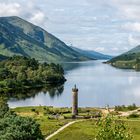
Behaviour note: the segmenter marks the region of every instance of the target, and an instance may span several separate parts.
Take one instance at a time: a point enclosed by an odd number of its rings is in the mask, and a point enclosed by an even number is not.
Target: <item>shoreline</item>
[[[115,112],[119,114],[119,113],[123,113],[122,114],[127,112],[134,113],[137,111],[138,113],[139,111],[138,115],[139,113],[140,115],[140,106],[136,106],[136,107],[131,109],[127,108],[130,106],[128,106],[124,107],[125,108],[119,110],[118,108],[118,110],[114,107],[109,108],[105,107],[100,107],[102,108],[98,107],[79,107],[78,110],[79,113],[84,112],[84,113],[95,112],[100,112],[104,114],[105,112],[105,114],[108,113],[113,113]],[[31,106],[17,107],[13,107],[15,108],[10,107],[11,110],[17,110],[24,111],[24,109],[30,111],[33,109],[42,109],[42,110],[46,109],[46,108],[54,111],[55,110],[59,110],[60,112],[58,113],[65,111],[63,110],[67,110],[66,113],[66,114],[68,113],[70,114],[72,110],[72,107],[60,107],[48,106],[44,106],[38,105],[40,106]],[[121,107],[123,106],[118,106]]]

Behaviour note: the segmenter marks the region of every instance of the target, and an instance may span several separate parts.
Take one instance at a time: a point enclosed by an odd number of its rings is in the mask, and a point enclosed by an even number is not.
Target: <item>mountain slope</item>
[[[113,58],[112,57],[112,56],[101,54],[103,53],[99,53],[95,51],[88,50],[84,50],[73,47],[72,46],[73,49],[81,54],[86,57],[93,59],[105,60]]]
[[[20,55],[32,57],[38,59],[36,60],[51,61],[65,61],[82,60],[86,60],[90,59],[82,55],[66,45],[65,43],[60,40],[43,29],[28,22],[18,17],[0,17],[0,54],[3,55],[7,56]]]
[[[0,61],[3,60],[7,59],[8,57],[5,56],[0,54]]]
[[[140,45],[136,47],[127,52],[122,54],[118,56],[113,58],[114,59],[112,59],[107,62],[114,66],[116,67],[128,69],[133,69],[140,70]]]

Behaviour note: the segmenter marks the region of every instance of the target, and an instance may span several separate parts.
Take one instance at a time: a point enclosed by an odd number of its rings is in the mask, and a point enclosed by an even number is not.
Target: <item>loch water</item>
[[[63,64],[65,71],[65,76],[67,80],[64,85],[46,90],[34,90],[33,92],[27,93],[27,98],[26,96],[22,98],[12,97],[9,99],[8,103],[10,107],[33,106],[44,105],[48,106],[63,107],[71,107],[72,101],[72,94],[71,92],[74,85],[76,84],[79,90],[78,96],[79,106],[82,107],[104,107],[107,105],[111,106],[120,105],[129,105],[135,103],[136,105],[140,105],[140,72],[137,72],[133,70],[119,69],[111,66],[107,64],[103,64],[102,61],[87,61],[85,62],[81,62],[67,63]]]

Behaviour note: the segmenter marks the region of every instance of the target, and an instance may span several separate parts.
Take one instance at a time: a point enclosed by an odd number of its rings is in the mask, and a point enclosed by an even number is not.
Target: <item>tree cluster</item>
[[[10,111],[6,102],[3,98],[0,97],[0,140],[43,140],[44,138],[41,132],[38,124],[32,118],[26,117],[22,117],[17,115],[13,112]]]
[[[14,89],[32,87],[39,87],[46,84],[51,84],[64,83],[65,79],[63,75],[64,75],[64,71],[62,67],[58,64],[50,63],[52,64],[42,63],[42,64],[33,58],[29,58],[20,56],[13,56],[7,60],[1,61],[0,64],[0,88],[3,89]]]

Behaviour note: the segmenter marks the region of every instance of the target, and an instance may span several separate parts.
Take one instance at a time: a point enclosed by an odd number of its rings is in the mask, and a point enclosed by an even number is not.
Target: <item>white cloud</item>
[[[47,18],[43,10],[37,5],[36,5],[35,1],[32,0],[28,2],[25,1],[27,0],[19,1],[15,0],[12,2],[13,1],[9,2],[8,1],[2,2],[0,2],[0,16],[18,16],[24,18],[29,21],[39,26],[44,26],[45,20],[46,18],[47,20]]]
[[[35,24],[40,25],[44,23],[45,21],[45,14],[43,12],[39,11],[34,14],[33,15],[30,19],[31,22]]]
[[[21,7],[19,3],[0,3],[0,16],[11,16],[11,15],[15,16],[19,16],[21,11]]]
[[[140,22],[136,22],[132,23],[128,22],[129,23],[125,23],[122,27],[124,29],[129,31],[140,32]]]
[[[116,47],[112,47],[114,48],[110,48],[114,51],[118,51],[120,49]]]
[[[37,25],[42,27],[51,33],[58,37],[66,43],[71,44],[71,43],[80,48],[87,48],[85,49],[100,51],[104,53],[114,53],[118,54],[126,50],[131,48],[133,43],[133,47],[140,42],[135,35],[140,32],[140,0],[73,0],[69,1],[65,0],[41,0],[41,2],[37,0],[0,0],[0,16],[11,16],[16,15],[21,17]],[[127,47],[127,49],[124,48]]]
[[[103,47],[99,47],[95,48],[95,51],[97,51],[101,52],[105,50],[105,48]]]
[[[130,49],[127,47],[122,48],[125,50],[123,51],[128,51]]]
[[[136,36],[135,34],[135,36],[131,34],[129,34],[128,41],[131,46],[136,46],[140,44],[140,36]]]
[[[140,7],[140,0],[111,0],[113,5],[117,8],[119,9],[119,14],[124,16],[122,17],[125,18],[123,17],[130,19],[135,19],[140,20],[140,15],[139,17],[140,13],[140,9],[139,11]]]
[[[55,9],[54,10],[54,11],[59,12],[64,12],[66,10],[62,8],[57,8]]]

